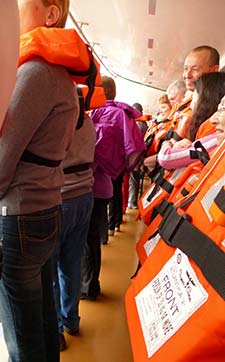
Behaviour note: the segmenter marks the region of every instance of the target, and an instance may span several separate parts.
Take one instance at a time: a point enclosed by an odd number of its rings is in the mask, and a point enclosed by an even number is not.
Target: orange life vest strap
[[[224,282],[225,278],[225,253],[216,245],[214,241],[189,222],[190,217],[180,209],[178,211],[174,206],[171,212],[163,219],[159,226],[159,234],[166,243],[168,245],[172,247],[177,247],[193,260],[198,266],[208,281],[221,297],[225,300],[225,286]]]

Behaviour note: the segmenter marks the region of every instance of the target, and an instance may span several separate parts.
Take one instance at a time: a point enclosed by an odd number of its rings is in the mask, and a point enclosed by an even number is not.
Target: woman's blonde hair
[[[60,11],[61,15],[58,21],[54,26],[55,27],[60,28],[64,28],[65,26],[69,11],[69,4],[70,0],[42,0],[44,6],[49,6],[54,5],[58,7]]]

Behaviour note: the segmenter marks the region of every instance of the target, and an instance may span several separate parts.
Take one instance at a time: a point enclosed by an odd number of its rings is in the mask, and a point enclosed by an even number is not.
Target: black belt
[[[84,163],[82,164],[76,165],[68,167],[63,169],[64,174],[69,174],[79,172],[81,172],[89,169],[91,165],[91,163]]]
[[[52,160],[36,155],[33,153],[27,150],[25,150],[22,155],[20,159],[20,160],[24,162],[33,163],[39,165],[50,167],[58,167],[62,161],[60,160]]]
[[[221,297],[225,300],[225,253],[214,243],[215,242],[202,232],[196,227],[190,223],[190,218],[188,214],[179,215],[174,206],[171,212],[161,221],[159,228],[159,234],[169,246],[178,248],[191,258],[198,266],[208,281]]]

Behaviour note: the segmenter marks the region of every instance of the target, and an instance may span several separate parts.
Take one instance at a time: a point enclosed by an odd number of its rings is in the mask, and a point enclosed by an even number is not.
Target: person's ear
[[[213,66],[212,67],[212,71],[214,72],[218,72],[219,70],[219,65],[215,65]]]
[[[46,22],[45,20],[45,26],[48,27],[52,27],[56,26],[60,19],[61,13],[59,8],[55,5],[50,5],[47,12]]]

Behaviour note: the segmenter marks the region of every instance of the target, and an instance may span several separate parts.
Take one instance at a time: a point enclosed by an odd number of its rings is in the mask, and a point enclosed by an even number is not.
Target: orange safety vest
[[[211,159],[203,169],[199,178],[191,192],[191,196],[196,195],[185,212],[179,208],[172,207],[171,211],[163,219],[159,227],[160,239],[132,282],[126,293],[126,311],[134,359],[134,362],[197,362],[224,362],[225,354],[225,231],[224,223],[225,217],[225,178],[224,174],[225,164],[225,141],[216,151]]]
[[[95,84],[97,85],[101,84],[100,69],[100,65],[93,56],[92,53],[87,44],[86,45],[74,29],[48,28],[44,27],[40,27],[20,36],[20,50],[19,65],[20,65],[32,58],[41,57],[50,63],[62,65],[69,70],[71,76],[77,84],[86,84],[87,77],[91,74],[92,78],[96,72]]]
[[[191,98],[192,97],[184,99],[178,106],[173,107],[170,114],[168,118],[169,122],[165,123],[164,127],[157,132],[156,130],[156,132],[154,140],[151,148],[148,153],[149,156],[154,154],[158,152],[159,148],[160,142],[162,142],[162,139],[170,133],[170,138],[173,138],[178,137],[183,138],[185,135],[185,131],[188,124],[190,120],[192,115],[192,111],[190,107]],[[175,117],[176,112],[179,112],[183,117],[181,121],[177,121]]]
[[[170,194],[173,190],[175,182],[184,170],[184,168],[180,168],[175,170],[169,170],[161,169],[163,173],[158,175],[159,176],[156,182],[152,182],[150,185],[140,197],[138,201],[139,214],[138,217],[142,219],[146,225],[150,224],[151,219],[154,208],[158,206],[164,199],[169,197]]]

